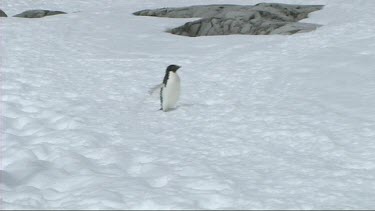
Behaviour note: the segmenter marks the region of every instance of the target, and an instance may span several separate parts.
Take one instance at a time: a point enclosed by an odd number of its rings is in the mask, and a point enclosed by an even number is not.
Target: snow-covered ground
[[[219,0],[162,0],[158,1],[144,0],[131,1],[119,0],[0,0],[0,7],[10,16],[31,9],[61,10],[70,13],[37,19],[0,18],[1,92],[1,208],[6,209],[375,209],[375,0],[290,0],[266,1],[244,0],[229,1]],[[272,2],[326,5],[323,10],[312,13],[304,22],[323,24],[318,30],[306,34],[262,36],[235,35],[191,38],[173,35],[164,32],[167,28],[179,26],[191,19],[175,19],[133,16],[131,13],[142,9],[216,3],[255,4],[261,2]],[[158,96],[149,95],[149,89],[162,81],[165,69],[168,64],[181,64],[182,95],[176,110],[164,113],[160,111]]]

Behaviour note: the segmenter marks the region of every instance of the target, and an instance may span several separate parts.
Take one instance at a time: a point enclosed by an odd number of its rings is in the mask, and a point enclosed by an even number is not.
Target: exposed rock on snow
[[[199,5],[187,7],[173,8],[163,8],[151,10],[143,10],[133,13],[134,15],[145,16],[167,17],[172,18],[186,18],[201,17],[206,18],[214,16],[220,13],[225,13],[229,11],[232,11],[239,10],[242,8],[248,8],[253,6],[230,5],[229,4],[227,5]]]
[[[7,17],[6,13],[0,9],[0,17]]]
[[[203,17],[202,19],[184,24],[185,25],[169,30],[173,34],[195,37],[200,36],[238,34],[264,35],[267,34],[293,34],[299,32],[308,32],[316,29],[319,25],[307,23],[295,23],[298,21],[307,17],[309,13],[321,9],[323,5],[297,5],[270,3],[261,3],[254,6],[230,5],[211,5],[195,6],[176,8],[164,8],[152,10],[144,10],[133,13],[134,15],[147,16],[167,17],[174,18],[184,18]]]
[[[67,14],[64,12],[60,11],[42,10],[28,10],[21,13],[14,16],[14,17],[31,18],[39,18],[47,16],[62,14]]]

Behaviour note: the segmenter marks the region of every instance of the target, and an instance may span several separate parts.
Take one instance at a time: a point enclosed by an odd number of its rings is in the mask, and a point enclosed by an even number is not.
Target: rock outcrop
[[[225,13],[229,11],[234,11],[239,10],[242,8],[248,8],[253,6],[246,6],[225,4],[221,5],[201,5],[185,7],[175,8],[163,8],[151,10],[143,10],[133,13],[134,15],[145,16],[165,17],[172,18],[195,18],[193,17],[205,18],[212,17],[217,15],[220,13]]]
[[[0,9],[0,17],[7,17],[6,13]]]
[[[298,21],[307,17],[309,13],[322,9],[323,5],[296,5],[272,3],[261,3],[253,6],[241,5],[206,5],[177,8],[164,8],[152,10],[144,10],[133,13],[136,15],[177,18],[183,18],[204,17],[194,22],[188,22],[182,26],[169,30],[170,33],[174,34],[194,37],[199,36],[219,35],[240,34],[262,35],[273,34],[292,34],[300,32],[307,32],[315,29],[320,25],[308,23],[299,23]]]
[[[47,16],[62,14],[67,14],[64,12],[60,11],[42,10],[28,10],[14,16],[13,17],[30,18],[41,18]]]

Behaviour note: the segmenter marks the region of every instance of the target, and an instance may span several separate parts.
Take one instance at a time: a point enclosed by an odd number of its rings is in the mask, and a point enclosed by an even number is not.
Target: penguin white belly
[[[170,73],[167,83],[167,84],[162,87],[162,107],[163,111],[166,111],[172,108],[174,108],[179,98],[180,94],[180,79],[178,75],[174,73]]]

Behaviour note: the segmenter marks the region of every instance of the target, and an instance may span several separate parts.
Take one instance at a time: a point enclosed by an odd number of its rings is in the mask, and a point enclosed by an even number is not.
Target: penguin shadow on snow
[[[193,104],[184,103],[179,105],[178,105],[173,108],[168,108],[170,109],[163,111],[165,112],[169,112],[174,111],[182,107],[191,107],[195,105]],[[159,110],[161,110],[160,108]]]

